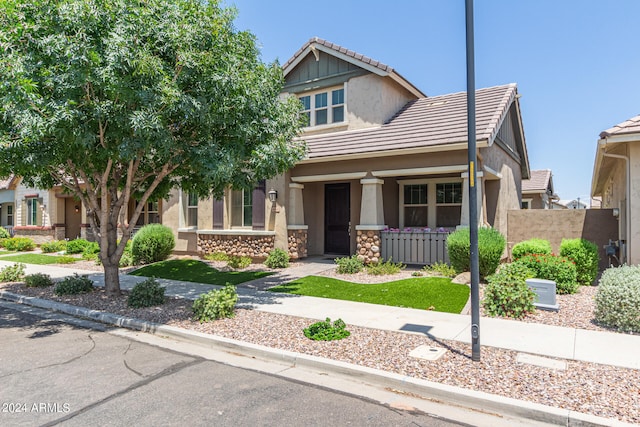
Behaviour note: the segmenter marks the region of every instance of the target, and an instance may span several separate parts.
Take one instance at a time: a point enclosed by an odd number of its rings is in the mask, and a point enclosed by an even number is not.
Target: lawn
[[[49,264],[55,264],[59,263],[61,256],[38,254],[33,254],[35,253],[1,256],[3,252],[0,252],[0,260],[4,261],[21,262],[19,263],[44,265]],[[66,256],[65,258],[67,259],[70,257]]]
[[[185,259],[164,261],[145,266],[128,274],[138,276],[153,277],[167,279],[209,284],[218,285],[224,285],[229,282],[234,285],[267,276],[273,274],[265,271],[238,271],[222,272],[199,260]]]
[[[468,299],[470,291],[469,286],[451,283],[451,279],[438,277],[411,278],[383,283],[373,284],[359,284],[326,277],[308,276],[301,279],[269,289],[270,291],[343,300],[421,309],[429,309],[441,312],[460,313]]]

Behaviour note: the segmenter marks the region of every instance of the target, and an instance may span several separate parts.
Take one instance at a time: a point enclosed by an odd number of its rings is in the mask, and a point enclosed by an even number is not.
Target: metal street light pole
[[[474,37],[473,14],[473,0],[465,0],[466,32],[467,92],[468,149],[469,211],[470,245],[471,298],[471,319],[472,361],[480,361],[479,295],[479,269],[478,246],[478,222],[476,182],[476,122],[475,97]]]

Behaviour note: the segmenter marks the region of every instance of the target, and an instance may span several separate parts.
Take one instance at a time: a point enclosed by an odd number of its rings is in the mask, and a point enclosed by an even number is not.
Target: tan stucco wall
[[[348,129],[357,129],[380,125],[388,120],[410,100],[416,98],[403,88],[399,86],[389,78],[385,78],[372,74],[356,77],[351,79],[347,82],[346,101],[348,113]]]
[[[630,198],[630,233],[631,249],[629,263],[636,265],[640,264],[640,141],[629,145],[630,163],[631,187]]]

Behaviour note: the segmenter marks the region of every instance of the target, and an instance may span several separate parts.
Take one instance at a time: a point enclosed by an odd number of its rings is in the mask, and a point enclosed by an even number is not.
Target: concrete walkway
[[[285,270],[275,275],[242,284],[237,288],[239,296],[239,306],[269,312],[323,320],[327,317],[333,319],[342,318],[347,324],[378,329],[425,335],[435,339],[452,340],[470,343],[470,316],[362,303],[268,292],[262,289],[334,268],[335,264],[329,261],[313,260]],[[591,362],[635,369],[640,369],[640,335],[632,335],[609,332],[593,331],[509,320],[483,317],[480,323],[480,333],[481,345],[508,349],[536,355]],[[219,286],[158,279],[166,288],[166,295],[194,299],[199,295]],[[104,274],[93,271],[85,271],[59,267],[35,265],[27,265],[26,274],[39,272],[48,274],[53,278],[61,278],[75,273],[88,275],[99,286],[104,286]],[[122,274],[121,279],[121,289],[129,289],[146,278]],[[0,260],[0,269],[13,263]]]

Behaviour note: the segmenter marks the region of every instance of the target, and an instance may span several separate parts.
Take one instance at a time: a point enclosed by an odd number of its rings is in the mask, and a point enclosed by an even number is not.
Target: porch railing
[[[381,255],[383,259],[387,260],[391,257],[394,262],[401,262],[405,264],[430,265],[438,262],[449,264],[449,260],[446,243],[449,231],[438,232],[416,231],[381,231]]]
[[[14,230],[13,226],[8,226],[9,225],[5,226],[1,226],[4,228],[8,231],[11,237],[15,236],[14,235]]]

